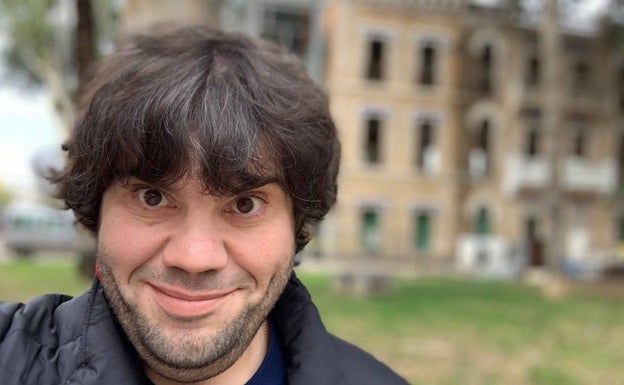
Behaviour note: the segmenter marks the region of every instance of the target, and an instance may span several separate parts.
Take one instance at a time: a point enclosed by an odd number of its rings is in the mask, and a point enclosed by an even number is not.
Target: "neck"
[[[191,383],[185,383],[177,382],[163,377],[146,366],[146,374],[151,381],[156,385],[233,385],[238,384],[243,385],[253,376],[261,365],[267,353],[269,341],[269,325],[266,319],[258,330],[251,342],[243,353],[235,363],[223,372],[212,378],[203,381]]]

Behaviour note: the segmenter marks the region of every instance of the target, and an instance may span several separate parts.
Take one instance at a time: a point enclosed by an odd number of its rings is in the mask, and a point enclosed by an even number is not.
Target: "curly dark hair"
[[[137,36],[102,63],[86,93],[79,119],[67,144],[68,158],[65,168],[51,179],[59,186],[59,196],[75,213],[80,223],[97,234],[103,192],[114,182],[130,176],[161,185],[172,185],[199,164],[205,189],[214,194],[237,194],[276,179],[292,200],[295,225],[296,252],[300,251],[310,239],[310,227],[324,217],[336,201],[340,146],[324,92],[310,79],[299,59],[273,44],[256,38],[200,27],[189,27],[158,35]]]

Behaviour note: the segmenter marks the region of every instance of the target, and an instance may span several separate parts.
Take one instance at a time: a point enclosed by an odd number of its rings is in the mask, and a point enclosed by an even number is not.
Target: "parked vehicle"
[[[45,251],[55,251],[76,253],[85,258],[93,258],[96,249],[94,237],[86,231],[77,229],[75,216],[71,210],[62,210],[45,205],[21,202],[10,204],[4,208],[1,218],[1,227],[6,248],[17,256],[26,257],[36,252]]]

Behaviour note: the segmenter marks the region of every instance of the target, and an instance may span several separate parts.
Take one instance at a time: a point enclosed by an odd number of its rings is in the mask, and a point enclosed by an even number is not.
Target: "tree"
[[[605,13],[602,19],[602,29],[610,45],[615,48],[615,50],[621,53],[624,52],[624,0],[610,0],[606,8]]]
[[[2,23],[8,37],[4,55],[10,79],[22,86],[35,87],[43,86],[50,94],[56,110],[64,127],[70,127],[73,120],[73,106],[71,92],[73,79],[72,74],[73,67],[69,54],[70,48],[68,42],[69,30],[61,15],[63,10],[59,2],[52,0],[3,0],[0,12],[3,16]]]
[[[12,194],[6,186],[1,182],[0,183],[0,211],[9,203],[10,203],[13,197]]]
[[[73,127],[77,92],[89,79],[90,71],[98,56],[98,28],[93,0],[0,0],[0,24],[6,33],[7,41],[2,57],[8,69],[6,76],[13,82],[23,87],[42,87],[48,91],[65,132]],[[102,5],[111,2],[96,1],[98,8],[103,8],[109,12],[108,18],[114,16],[110,6]]]

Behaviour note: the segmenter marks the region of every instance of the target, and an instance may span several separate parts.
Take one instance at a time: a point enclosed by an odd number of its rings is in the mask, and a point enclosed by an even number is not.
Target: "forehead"
[[[177,174],[165,173],[159,176],[149,173],[145,173],[143,168],[137,167],[137,172],[132,172],[120,179],[127,182],[133,178],[153,185],[157,187],[173,191],[183,190],[189,186],[193,186],[199,191],[213,195],[234,195],[269,184],[276,184],[286,192],[284,179],[277,164],[269,157],[258,156],[251,159],[246,167],[241,169],[237,168],[231,169],[224,167],[217,169],[214,164],[200,158],[195,157],[186,168],[186,172]]]

